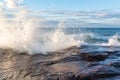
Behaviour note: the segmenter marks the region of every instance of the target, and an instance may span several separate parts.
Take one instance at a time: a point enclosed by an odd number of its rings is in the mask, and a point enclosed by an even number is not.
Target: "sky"
[[[52,11],[57,11],[52,13],[54,14],[51,16],[51,13],[49,18],[47,13],[46,15],[48,16],[46,17],[51,19],[52,16],[52,18],[56,19],[63,18],[67,16],[68,20],[72,22],[67,22],[70,23],[75,22],[75,24],[79,24],[80,26],[84,26],[91,27],[89,26],[95,27],[93,26],[98,27],[120,27],[120,0],[24,0],[24,4],[29,8],[35,10]],[[74,11],[72,12],[67,12],[69,11]],[[61,12],[64,11],[66,12]],[[79,12],[80,11],[82,12]]]
[[[26,5],[30,8],[32,9],[47,10],[63,10],[78,11],[86,11],[101,10],[107,10],[105,9],[109,10],[112,9],[116,9],[120,8],[120,0],[26,0],[24,1],[25,5]]]
[[[24,9],[23,9],[20,8],[25,8],[25,11],[26,10],[31,11],[33,11],[28,13],[34,13],[37,9],[37,13],[35,13],[36,16],[38,15],[40,18],[44,18],[46,21],[50,21],[50,23],[57,23],[55,22],[63,20],[65,19],[71,26],[72,22],[74,26],[75,24],[79,25],[81,28],[81,26],[92,27],[120,27],[120,0],[0,0],[0,10],[1,12],[8,9],[8,11],[12,11],[17,9],[24,10]]]

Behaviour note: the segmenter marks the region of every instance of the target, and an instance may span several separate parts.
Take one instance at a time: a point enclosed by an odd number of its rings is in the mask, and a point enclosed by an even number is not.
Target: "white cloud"
[[[75,11],[71,12],[64,11],[60,16],[60,11],[57,15],[57,11],[56,10],[56,14],[59,18],[59,14],[61,19],[61,17],[66,17],[65,21],[66,19],[70,25],[71,23],[71,22],[74,23],[79,22],[77,23],[81,25],[81,23],[83,28],[85,24],[86,28],[87,26],[90,27],[90,26],[93,27],[91,26],[95,27],[93,26],[98,27],[116,27],[114,26],[119,27],[120,27],[120,11],[103,11],[105,12],[101,11],[87,12],[88,11],[84,12],[86,11],[82,12],[83,11],[79,12],[81,11]],[[55,19],[56,21],[56,16]],[[55,14],[54,12],[53,14]],[[72,21],[70,22],[68,21]],[[79,27],[81,27],[80,25]],[[69,14],[70,13],[70,16]]]
[[[7,7],[11,9],[18,8],[18,5],[17,0],[5,0],[5,3]]]
[[[2,7],[4,5],[3,2],[0,2],[0,7]]]
[[[19,2],[23,2],[25,0],[18,0]]]
[[[1,2],[0,3],[0,10],[1,12],[4,4]]]
[[[20,5],[24,0],[4,0],[0,2],[0,8],[6,7],[10,9],[14,9],[19,7]]]

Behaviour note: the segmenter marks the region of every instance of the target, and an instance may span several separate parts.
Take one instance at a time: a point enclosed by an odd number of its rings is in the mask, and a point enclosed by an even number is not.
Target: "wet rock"
[[[115,54],[116,56],[120,57],[120,52],[119,52]]]
[[[101,65],[103,65],[97,62],[92,62],[94,63],[88,63],[87,66],[90,67]]]
[[[120,70],[117,69],[113,67],[105,66],[94,66],[96,67],[89,68],[89,69],[84,71],[81,73],[77,75],[76,74],[77,78],[79,78],[81,80],[93,80],[101,78],[111,77],[115,76],[120,75]]]
[[[119,53],[119,51],[106,51],[106,53],[113,54]]]
[[[120,61],[114,61],[116,62],[112,62],[106,65],[117,67],[116,68],[120,69]]]
[[[84,60],[91,61],[98,61],[105,60],[108,56],[109,54],[108,53],[98,52],[80,52],[79,54]]]
[[[103,78],[97,79],[100,80],[120,80],[120,76],[115,76],[115,77]]]
[[[59,79],[60,80],[77,80],[74,73],[67,73],[65,74],[60,76]]]
[[[109,53],[109,50],[108,52],[102,51],[92,51],[94,52],[89,51],[91,48],[88,50],[88,52],[80,50],[86,48],[86,47],[79,48],[77,47],[70,47],[70,48],[56,52],[50,52],[47,54],[42,54],[28,55],[27,52],[21,52],[15,51],[8,49],[0,49],[0,80],[99,80],[110,79],[117,80],[117,79],[119,80],[120,72],[120,67],[119,56],[116,56],[116,54],[119,55],[119,54],[117,51],[114,55],[114,52]],[[97,47],[91,47],[93,48],[91,49],[95,48]],[[111,56],[109,59],[108,56]],[[113,56],[115,55],[116,57]]]

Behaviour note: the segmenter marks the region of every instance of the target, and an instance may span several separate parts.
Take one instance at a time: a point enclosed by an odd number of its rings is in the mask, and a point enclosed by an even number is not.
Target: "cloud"
[[[7,7],[11,9],[18,8],[18,5],[17,0],[5,0],[5,3]]]
[[[4,0],[0,2],[0,8],[6,7],[10,9],[15,9],[19,7],[20,5],[24,0]]]
[[[120,27],[120,11],[116,11],[110,10],[112,11],[105,10],[107,11],[58,11],[44,12],[46,13],[50,13],[45,15],[47,16],[48,15],[53,19],[51,20],[56,20],[57,16],[59,19],[59,21],[63,19],[64,17],[66,24],[69,24],[68,27],[72,25],[78,25],[78,27],[85,27],[83,26],[88,27],[93,27],[91,26],[96,27]],[[52,16],[53,15],[55,16]]]
[[[0,2],[0,7],[2,7],[4,5],[3,2]]]
[[[42,14],[41,14],[38,12],[36,16],[39,15],[41,15],[39,16],[46,19],[46,23],[48,19],[49,21],[51,20],[54,22],[48,22],[51,23],[56,23],[56,21],[61,21],[63,19],[65,20],[67,24],[69,24],[68,26],[72,24],[73,25],[78,25],[80,26],[77,27],[82,27],[79,25],[81,25],[84,26],[84,25],[89,27],[90,26],[103,27],[107,26],[107,27],[111,25],[112,26],[120,26],[120,10],[115,11],[113,10],[109,11],[111,10],[104,10],[99,11],[42,11]],[[25,0],[2,0],[0,3],[0,12],[1,10],[0,14],[2,14],[2,9],[4,8],[8,8],[8,10],[11,9],[15,9],[15,11],[18,7],[20,10],[21,6],[21,3]],[[21,13],[20,11],[20,14],[24,14],[24,10],[23,9]],[[53,4],[50,6],[54,7],[55,5]]]

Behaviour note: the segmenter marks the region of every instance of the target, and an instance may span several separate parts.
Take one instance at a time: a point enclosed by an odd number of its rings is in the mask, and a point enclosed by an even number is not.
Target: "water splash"
[[[108,43],[104,43],[101,45],[108,46],[120,46],[120,40],[119,42],[120,38],[120,37],[116,32],[116,34],[108,39]]]
[[[17,11],[13,12],[13,9],[11,12],[13,13],[6,13],[6,11],[1,11],[5,14],[1,14],[2,17],[0,19],[1,23],[0,21],[0,48],[10,48],[16,50],[23,51],[27,51],[31,54],[38,53],[46,53],[46,52],[59,50],[67,48],[71,46],[75,46],[79,45],[79,42],[75,40],[73,36],[65,34],[62,30],[62,29],[64,26],[64,21],[61,21],[58,25],[55,31],[50,31],[46,32],[42,30],[40,25],[42,20],[38,17],[34,16],[31,17],[30,12],[28,12],[24,9],[20,9]]]

